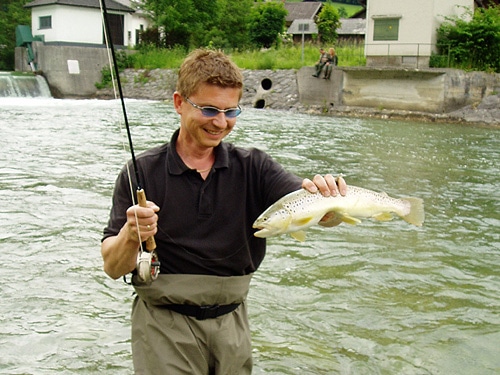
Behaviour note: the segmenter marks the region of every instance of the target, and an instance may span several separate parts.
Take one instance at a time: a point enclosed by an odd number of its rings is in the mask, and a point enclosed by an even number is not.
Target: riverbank
[[[301,101],[296,70],[280,70],[276,71],[264,70],[243,70],[244,82],[244,90],[241,102],[242,107],[264,108],[297,112],[302,113],[352,117],[409,120],[429,122],[446,122],[494,126],[500,126],[500,95],[496,94],[485,97],[481,102],[447,113],[437,113],[409,110],[348,106],[340,104],[340,100],[326,100],[320,104],[306,104]],[[171,100],[176,84],[176,71],[159,69],[149,70],[137,70],[127,69],[120,75],[124,96],[128,98],[159,100]],[[97,90],[95,97],[103,99],[115,97],[111,88]],[[318,79],[317,84],[319,89],[332,86],[327,82]]]

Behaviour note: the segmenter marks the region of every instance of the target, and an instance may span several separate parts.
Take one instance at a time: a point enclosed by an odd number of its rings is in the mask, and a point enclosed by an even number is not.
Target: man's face
[[[174,105],[176,110],[181,116],[181,136],[192,146],[197,148],[204,149],[217,146],[232,130],[236,123],[236,118],[229,118],[223,113],[219,113],[213,117],[208,117],[203,115],[201,110],[191,104],[177,93],[174,96]],[[240,94],[240,89],[234,88],[223,88],[213,85],[203,84],[195,93],[188,98],[194,104],[201,107],[208,106],[217,108],[222,110],[237,107],[239,102]]]

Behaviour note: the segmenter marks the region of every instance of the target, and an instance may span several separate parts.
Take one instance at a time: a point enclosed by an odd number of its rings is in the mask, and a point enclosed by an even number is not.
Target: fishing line
[[[117,99],[116,86],[118,87],[119,94],[124,120],[132,163],[133,168],[137,185],[136,191],[138,204],[143,207],[147,207],[147,200],[141,182],[137,165],[127,113],[115,51],[111,35],[109,18],[105,2],[105,0],[99,0],[103,24],[105,30],[104,34],[108,53],[108,60],[115,99]],[[140,248],[136,268],[141,281],[148,283],[156,279],[159,272],[159,264],[155,251],[156,245],[153,235],[146,240],[146,247],[147,251],[144,251],[138,220],[137,213],[134,209],[138,237]],[[127,172],[132,201],[133,206],[136,203],[130,170],[129,163],[126,163]]]

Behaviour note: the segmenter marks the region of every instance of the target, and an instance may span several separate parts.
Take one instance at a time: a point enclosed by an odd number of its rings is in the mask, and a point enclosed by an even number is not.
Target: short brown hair
[[[225,88],[236,88],[240,89],[240,99],[242,94],[243,78],[241,71],[231,59],[221,51],[205,49],[197,49],[190,53],[186,58],[182,64],[179,71],[176,89],[179,94],[185,97],[189,97],[196,92],[200,85],[205,83]]]

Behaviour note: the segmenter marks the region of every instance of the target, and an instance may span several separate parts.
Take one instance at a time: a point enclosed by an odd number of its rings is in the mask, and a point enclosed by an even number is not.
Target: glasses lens
[[[202,107],[200,108],[203,115],[207,117],[213,117],[217,116],[219,112],[218,109],[217,109],[213,107]]]
[[[241,109],[237,108],[239,109],[231,109],[225,112],[225,116],[228,118],[234,118],[238,116],[241,113]]]

